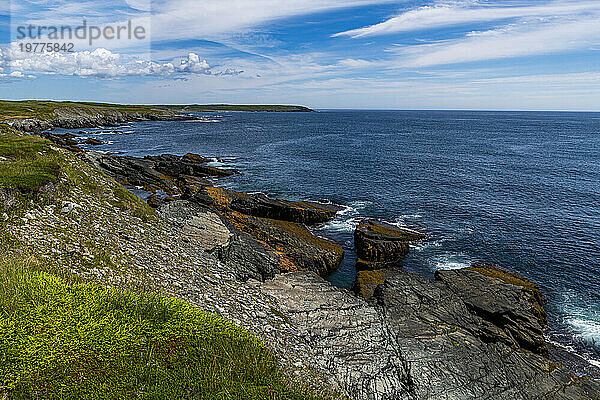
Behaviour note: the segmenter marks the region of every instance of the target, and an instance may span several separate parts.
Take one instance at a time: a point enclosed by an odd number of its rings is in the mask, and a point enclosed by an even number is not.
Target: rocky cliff
[[[286,200],[222,189],[214,185],[214,180],[237,172],[209,167],[206,159],[196,155],[135,158],[74,151],[72,144],[58,150],[66,165],[48,198],[21,215],[5,215],[3,228],[33,247],[41,255],[69,268],[72,273],[109,285],[148,286],[180,298],[210,312],[224,316],[259,336],[278,356],[292,377],[318,388],[332,388],[353,399],[600,399],[600,388],[595,381],[574,374],[549,360],[543,332],[546,323],[543,296],[535,284],[498,266],[476,265],[468,269],[438,272],[433,280],[397,269],[364,271],[375,275],[364,298],[331,286],[324,278],[339,266],[344,252],[338,244],[313,234],[312,225],[331,219],[339,209],[331,205]],[[405,255],[408,241],[423,238],[369,221],[356,244],[371,261],[387,263]],[[118,183],[145,188],[155,211],[146,208],[140,216]],[[76,124],[102,122],[105,117],[91,117],[88,111]],[[69,116],[58,116],[56,124],[70,124]],[[110,114],[114,124],[129,116]],[[86,260],[93,260],[95,268],[84,267]]]

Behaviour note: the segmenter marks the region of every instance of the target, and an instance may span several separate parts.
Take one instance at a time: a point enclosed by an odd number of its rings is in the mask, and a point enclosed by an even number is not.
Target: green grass
[[[207,314],[184,302],[156,294],[137,294],[118,289],[108,289],[92,283],[79,283],[44,272],[52,268],[42,264],[34,256],[12,255],[3,251],[0,261],[0,398],[19,399],[298,399],[313,398],[288,384],[270,351],[246,331],[221,318]]]
[[[43,120],[50,120],[55,118],[54,110],[58,108],[65,108],[92,109],[96,111],[108,110],[126,112],[155,112],[163,110],[180,111],[278,111],[283,112],[306,111],[313,111],[305,107],[292,105],[227,105],[223,104],[211,105],[126,105],[105,103],[87,102],[51,101],[26,100],[22,101],[10,101],[0,100],[0,120],[12,119],[37,118]]]
[[[5,160],[0,159],[0,188],[36,189],[48,182],[55,182],[58,178],[60,170],[58,153],[50,148],[50,142],[39,137],[27,136],[22,136],[17,134],[11,129],[3,126],[0,130],[0,154]]]
[[[80,109],[109,110],[127,112],[151,112],[160,109],[165,109],[164,107],[147,105],[125,105],[105,103],[83,102],[70,102],[26,100],[24,101],[0,101],[0,120],[18,118],[36,118],[46,120],[55,118],[54,110],[58,108],[76,108]]]

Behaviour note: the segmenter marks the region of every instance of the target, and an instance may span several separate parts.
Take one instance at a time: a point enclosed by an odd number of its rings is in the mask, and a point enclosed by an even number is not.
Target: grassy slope
[[[49,142],[35,136],[21,135],[0,124],[0,189],[19,192],[20,208],[0,211],[0,399],[103,398],[137,398],[160,399],[186,398],[203,399],[301,399],[313,397],[290,385],[277,365],[277,361],[264,345],[245,331],[220,318],[206,314],[184,302],[156,294],[134,293],[121,289],[108,289],[93,283],[80,281],[53,260],[42,257],[26,245],[14,239],[1,221],[3,212],[21,215],[35,202],[46,201],[36,197],[35,191],[46,183],[56,182],[58,192],[68,190],[60,185],[75,185],[103,197],[108,190],[116,205],[125,212],[156,218],[147,205],[115,183],[113,187],[96,187],[86,174],[69,163],[67,158],[72,156],[52,148]],[[57,181],[58,176],[67,176],[68,183]]]
[[[0,120],[15,118],[29,118],[50,119],[54,118],[53,110],[57,108],[65,108],[74,107],[82,109],[90,108],[99,109],[116,110],[126,112],[149,112],[163,108],[158,106],[134,105],[123,105],[104,103],[82,102],[74,102],[38,101],[34,100],[20,101],[6,101],[0,100]]]
[[[48,141],[37,137],[24,137],[15,134],[14,130],[7,127],[0,129],[0,157],[4,157],[0,161],[0,187],[35,189],[45,183],[56,181],[59,173],[59,158],[58,153],[50,148]]]
[[[308,109],[300,106],[284,105],[124,105],[104,103],[84,102],[74,102],[38,101],[34,100],[20,101],[4,101],[0,100],[0,120],[15,118],[29,118],[50,119],[54,118],[53,110],[57,108],[63,108],[74,107],[83,109],[88,108],[114,110],[125,112],[149,112],[158,110],[193,111],[281,111],[285,112],[298,111],[312,111]]]
[[[0,396],[5,392],[12,399],[28,398],[51,399],[55,398],[92,399],[132,398],[165,399],[185,398],[218,399],[307,398],[286,386],[276,361],[265,346],[245,331],[222,319],[205,313],[183,302],[159,295],[137,294],[115,289],[107,289],[92,283],[77,283],[40,271],[44,266],[32,255],[27,257],[4,255],[0,261]]]

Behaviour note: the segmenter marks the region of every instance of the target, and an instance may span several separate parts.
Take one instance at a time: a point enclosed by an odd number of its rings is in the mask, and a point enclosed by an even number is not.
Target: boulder
[[[179,233],[187,241],[209,253],[214,254],[230,245],[233,235],[223,222],[218,214],[189,202],[180,200],[175,200],[166,203],[159,208],[159,213],[164,217],[170,220],[175,220],[179,225]]]
[[[390,263],[394,263],[398,261],[408,254],[410,242],[424,239],[426,235],[407,228],[401,228],[390,224],[370,219],[361,222],[357,227],[354,233],[354,242],[358,258],[357,269],[372,269],[381,268],[382,264]]]

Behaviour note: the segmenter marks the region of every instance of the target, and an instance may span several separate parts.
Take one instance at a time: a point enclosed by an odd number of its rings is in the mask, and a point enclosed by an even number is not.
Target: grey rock
[[[67,214],[71,212],[76,208],[80,208],[80,205],[72,202],[66,201],[62,201],[61,204],[61,212],[65,214]]]
[[[386,264],[393,264],[407,255],[409,251],[409,242],[425,239],[426,235],[409,229],[399,227],[375,220],[369,219],[361,222],[354,231],[354,242],[358,258],[357,269],[377,269]]]
[[[408,367],[399,351],[396,337],[388,323],[374,306],[346,291],[335,288],[313,272],[298,272],[276,276],[274,280],[266,282],[259,288],[262,292],[274,298],[278,307],[296,329],[297,338],[308,344],[309,352],[308,357],[316,368],[326,372],[336,386],[340,387],[344,393],[354,399],[412,399],[412,387]]]
[[[514,331],[517,326],[510,326],[474,309],[472,305],[476,304],[510,314],[520,314],[530,322],[538,319],[522,301],[522,288],[512,285],[504,285],[468,270],[438,274],[438,279],[434,281],[413,274],[401,273],[390,278],[376,291],[379,306],[398,337],[399,349],[409,366],[415,396],[420,399],[577,399],[589,399],[600,398],[600,391],[597,383],[575,377],[568,371],[554,364],[546,358],[520,347]],[[486,292],[492,300],[486,304],[478,295],[470,296],[463,290],[467,282],[471,293]],[[531,327],[526,324],[522,328],[525,336],[530,334]],[[508,299],[516,302],[513,307],[504,308]],[[503,290],[506,297],[498,297]]]
[[[181,234],[191,243],[210,253],[215,253],[229,246],[233,235],[221,220],[217,214],[187,201],[177,200],[166,204],[160,207],[159,211],[165,218],[177,220],[181,227],[180,230]]]

